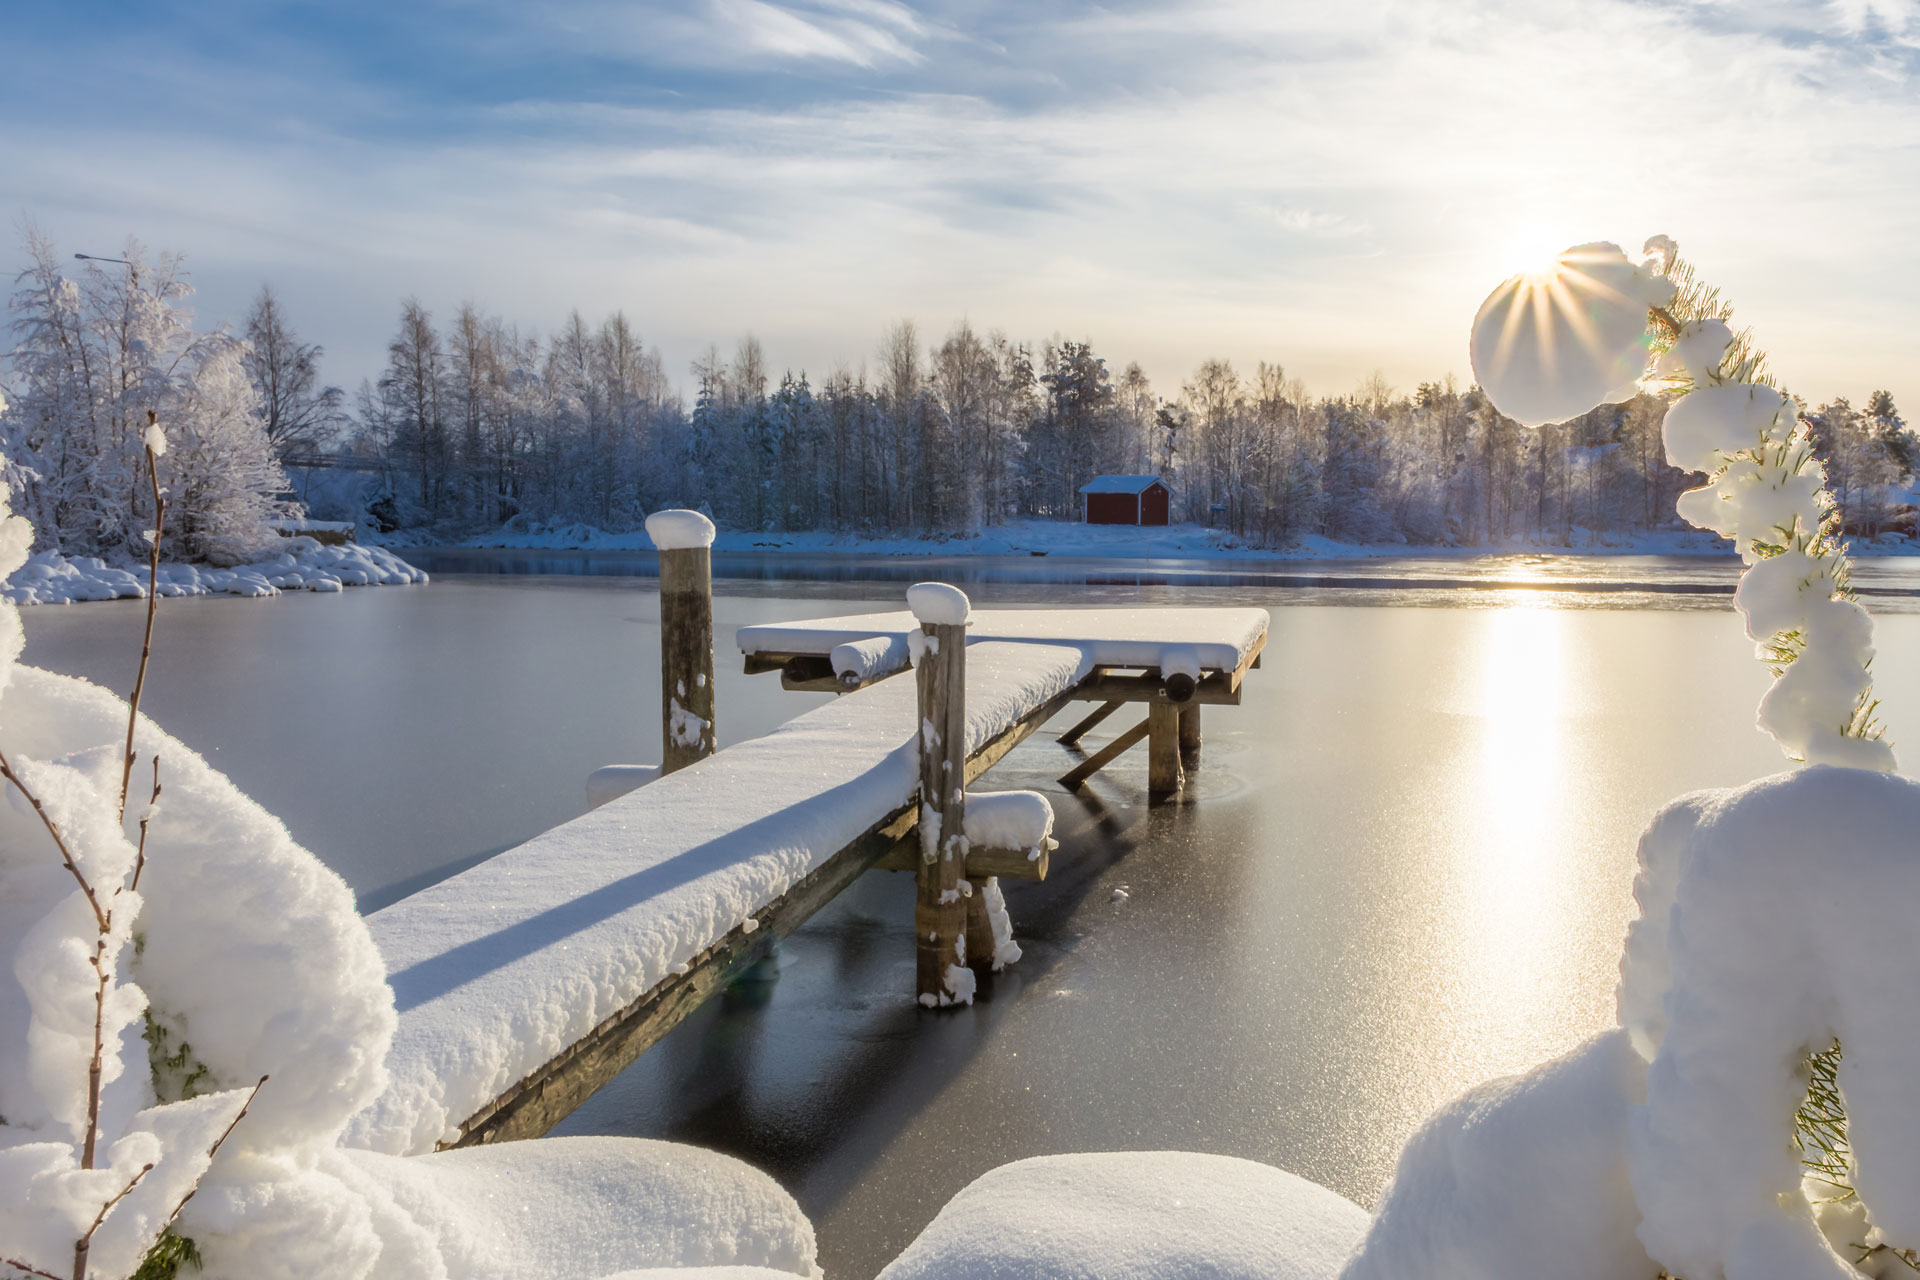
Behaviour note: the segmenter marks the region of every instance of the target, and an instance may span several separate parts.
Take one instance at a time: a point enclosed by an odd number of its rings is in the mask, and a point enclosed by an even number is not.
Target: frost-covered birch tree
[[[172,558],[233,563],[266,546],[274,536],[268,524],[285,483],[263,427],[259,399],[244,365],[250,347],[224,330],[196,333],[186,304],[192,292],[180,258],[166,253],[151,261],[140,244],[128,241],[122,263],[87,262],[77,273],[64,270],[49,239],[30,229],[27,242],[32,264],[20,275],[12,301],[14,345],[9,357],[12,406],[0,420],[0,440],[23,513],[32,518],[39,547],[126,560],[144,560],[153,513],[143,474],[143,436],[151,413],[167,421],[178,445],[161,463],[161,485],[177,489],[164,551]]]

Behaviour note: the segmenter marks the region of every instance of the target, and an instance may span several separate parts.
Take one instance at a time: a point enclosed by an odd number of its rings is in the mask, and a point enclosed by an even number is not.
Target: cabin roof
[[[1094,478],[1077,491],[1081,494],[1115,493],[1120,494],[1139,494],[1157,484],[1164,484],[1158,475],[1102,475]]]

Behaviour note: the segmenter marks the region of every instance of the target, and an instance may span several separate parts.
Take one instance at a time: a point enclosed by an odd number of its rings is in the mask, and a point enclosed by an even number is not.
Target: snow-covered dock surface
[[[1253,608],[1099,608],[1063,610],[973,610],[968,631],[969,644],[994,641],[1057,644],[1079,648],[1094,666],[1159,668],[1170,650],[1189,650],[1203,670],[1235,671],[1253,654],[1271,622],[1266,610]],[[919,627],[911,612],[900,611],[752,625],[738,629],[737,640],[744,655],[829,656],[839,647],[873,639],[905,639]]]
[[[367,921],[387,965],[401,1019],[388,1057],[389,1087],[347,1128],[346,1144],[399,1154],[424,1152],[459,1135],[460,1124],[678,971],[835,854],[910,802],[917,786],[918,693],[912,681],[892,679],[810,711],[765,737],[732,746],[372,915]],[[1080,647],[985,642],[968,646],[967,751],[969,755],[1084,679],[1092,665]]]

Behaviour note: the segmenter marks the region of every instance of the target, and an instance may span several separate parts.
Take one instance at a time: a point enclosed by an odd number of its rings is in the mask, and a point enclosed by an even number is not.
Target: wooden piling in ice
[[[916,997],[923,1006],[936,1007],[971,998],[971,974],[967,969],[966,904],[961,886],[965,873],[966,840],[964,833],[966,719],[965,696],[966,621],[970,606],[963,591],[943,584],[923,583],[909,589],[908,602],[920,626],[915,663],[920,719],[919,750],[920,765],[919,862],[916,878]]]
[[[711,754],[716,750],[711,565],[712,522],[698,512],[671,509],[648,516],[645,527],[659,551],[663,755],[662,773],[671,773]]]

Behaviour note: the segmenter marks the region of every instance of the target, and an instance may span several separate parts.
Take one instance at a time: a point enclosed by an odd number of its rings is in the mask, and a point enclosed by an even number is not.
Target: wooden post
[[[1148,704],[1149,777],[1148,781],[1149,803],[1179,796],[1184,780],[1179,748],[1181,707],[1170,702],[1158,700]]]
[[[966,899],[966,922],[965,927],[967,962],[970,967],[977,969],[991,969],[995,947],[991,924],[986,907],[986,890],[988,879],[981,877],[967,880],[970,891]]]
[[[1183,705],[1180,710],[1179,735],[1180,751],[1184,761],[1196,761],[1200,754],[1202,738],[1201,727],[1201,703],[1190,702]]]
[[[657,512],[647,518],[647,530],[660,553],[660,620],[663,735],[662,773],[671,773],[715,752],[713,627],[711,581],[711,544],[714,533],[713,524],[698,512],[677,510]]]
[[[916,937],[916,998],[930,1008],[972,1000],[966,931],[967,906],[961,887],[965,867],[964,804],[965,770],[965,642],[969,604],[963,592],[945,584],[923,583],[909,589],[908,602],[921,626],[915,666],[920,720],[919,747],[920,766],[919,859],[915,913]],[[950,978],[950,970],[957,966],[964,977]]]

